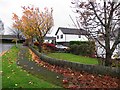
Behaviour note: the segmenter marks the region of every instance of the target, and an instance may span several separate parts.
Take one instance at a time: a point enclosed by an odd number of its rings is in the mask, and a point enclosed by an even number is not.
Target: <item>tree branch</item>
[[[93,2],[90,2],[91,5],[95,15],[96,15],[97,18],[104,27],[105,27],[105,25],[100,18],[97,13],[93,4]]]
[[[113,7],[115,3],[113,1],[111,4],[111,9],[108,20],[108,26],[110,26],[110,23],[112,19],[114,10]]]
[[[116,38],[115,37],[115,41],[111,49],[111,52],[113,52],[118,44],[120,43],[120,27],[118,30],[118,34]]]
[[[113,8],[113,10],[116,10],[120,5],[120,3],[117,3],[119,4],[115,6],[117,7]]]

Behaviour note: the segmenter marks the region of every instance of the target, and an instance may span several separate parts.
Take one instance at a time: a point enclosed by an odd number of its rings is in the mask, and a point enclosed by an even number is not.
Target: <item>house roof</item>
[[[88,33],[88,32],[82,29],[70,28],[59,27],[56,33],[55,34],[56,36],[60,29],[63,33],[63,34],[67,34],[80,35],[87,35]]]

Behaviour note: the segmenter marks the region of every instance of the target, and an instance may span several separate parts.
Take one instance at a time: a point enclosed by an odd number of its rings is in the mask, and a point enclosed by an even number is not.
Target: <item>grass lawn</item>
[[[47,54],[47,55],[53,58],[61,59],[64,60],[68,60],[74,62],[78,62],[84,64],[98,64],[98,60],[97,59],[88,57],[80,56],[68,53],[51,53]]]
[[[18,48],[14,46],[9,50],[9,51],[2,56],[2,87],[5,88],[59,88],[59,87],[53,84],[38,78],[26,72],[25,70],[21,69],[21,67],[16,65],[17,56],[19,51],[19,48]]]

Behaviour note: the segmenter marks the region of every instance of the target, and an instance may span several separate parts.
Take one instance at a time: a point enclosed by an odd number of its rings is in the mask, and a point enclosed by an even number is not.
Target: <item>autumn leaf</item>
[[[23,15],[20,17],[18,17],[18,15],[14,13],[13,14],[13,18],[12,18],[14,22],[13,25],[13,27],[18,29],[22,30],[23,33],[28,39],[33,37],[33,36],[37,37],[36,36],[40,39],[44,39],[43,38],[47,33],[53,25],[53,19],[52,14],[53,10],[52,8],[50,12],[46,6],[43,11],[40,11],[38,7],[31,6],[30,8],[30,6],[26,7],[24,6],[22,7],[23,11]]]
[[[116,88],[118,87],[118,83],[116,83],[120,80],[118,78],[114,78],[110,76],[104,75],[96,75],[92,74],[82,71],[81,72],[72,70],[72,69],[65,67],[64,68],[59,66],[48,64],[50,63],[44,62],[41,60],[40,59],[37,55],[30,50],[29,51],[32,56],[34,62],[39,63],[37,64],[53,72],[55,72],[63,75],[63,78],[61,82],[62,82],[64,88],[74,89],[85,88]],[[59,76],[56,76],[57,79],[59,79]]]

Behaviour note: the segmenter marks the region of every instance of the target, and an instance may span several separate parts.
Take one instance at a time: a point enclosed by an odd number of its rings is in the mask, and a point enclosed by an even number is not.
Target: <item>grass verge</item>
[[[84,64],[98,64],[98,60],[96,58],[92,58],[88,57],[80,56],[68,53],[51,53],[47,54],[47,55],[53,58],[61,59],[62,60],[66,60],[74,62],[78,62]]]
[[[19,51],[19,48],[14,46],[9,50],[9,51],[2,56],[2,88],[58,88],[58,86],[56,86],[50,83],[36,77],[28,73],[24,70],[21,69],[21,67],[16,65],[16,62]]]

